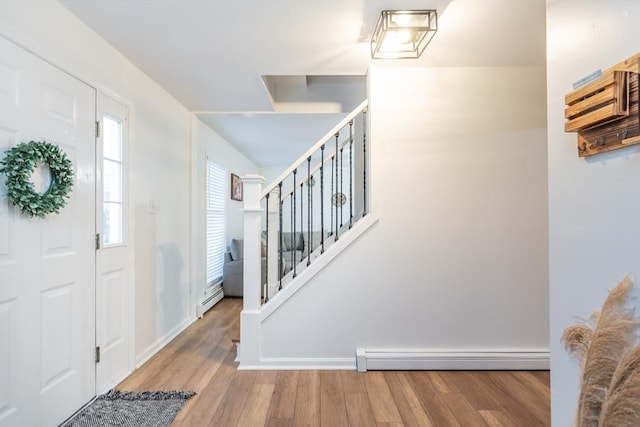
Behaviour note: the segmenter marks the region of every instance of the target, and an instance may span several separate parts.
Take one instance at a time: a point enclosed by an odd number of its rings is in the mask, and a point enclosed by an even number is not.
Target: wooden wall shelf
[[[601,77],[571,92],[565,96],[565,132],[577,132],[578,157],[584,157],[609,151],[640,143],[640,113],[638,105],[639,95],[638,77],[640,53],[604,71]]]

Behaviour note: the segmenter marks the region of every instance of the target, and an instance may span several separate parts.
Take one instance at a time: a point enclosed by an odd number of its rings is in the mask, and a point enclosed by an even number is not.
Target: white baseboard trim
[[[356,370],[356,364],[354,358],[262,358],[258,365],[247,366],[240,363],[238,370]]]
[[[195,321],[195,319],[188,318],[185,319],[179,324],[166,333],[166,334],[159,338],[136,357],[136,369],[140,367],[177,336]]]
[[[393,350],[395,351],[375,350],[361,348],[356,351],[357,369],[362,372],[369,370],[550,370],[550,352],[531,352],[517,351],[495,352],[460,352],[454,351],[448,352],[412,351]]]

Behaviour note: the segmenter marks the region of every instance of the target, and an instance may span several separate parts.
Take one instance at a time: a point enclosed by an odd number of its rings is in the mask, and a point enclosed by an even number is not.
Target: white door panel
[[[127,239],[127,173],[128,111],[127,107],[104,95],[98,94],[98,114],[101,129],[97,147],[98,153],[96,165],[97,172],[96,222],[101,242],[100,248],[96,254],[96,301],[97,305],[96,332],[97,344],[100,348],[100,361],[97,366],[97,393],[103,393],[116,385],[133,370],[132,339],[131,324],[134,294],[131,282],[130,249]],[[105,160],[110,170],[105,170]]]
[[[8,211],[9,207],[6,201],[6,193],[5,178],[3,174],[0,174],[0,265],[6,264],[11,262],[16,263],[15,259],[9,250],[10,244],[15,238],[15,231],[12,226],[13,222],[13,218],[9,216]],[[13,145],[16,138],[17,130],[6,127],[2,127],[0,123],[0,153],[4,153],[9,148]],[[1,94],[0,96],[0,102],[3,101]]]
[[[113,387],[131,372],[129,364],[129,346],[128,297],[129,293],[127,276],[126,261],[119,253],[125,252],[124,248],[112,248],[105,250],[112,253],[98,255],[98,259],[107,257],[111,260],[102,263],[98,262],[99,271],[96,284],[97,292],[97,341],[100,347],[100,362],[97,368],[98,393],[102,393]]]
[[[29,140],[43,140],[59,145],[73,163],[75,182],[67,205],[58,215],[50,214],[44,219],[26,217],[7,202],[3,176],[0,180],[0,426],[55,426],[62,422],[95,395],[95,254],[93,248],[95,208],[95,90],[0,36],[0,151]]]

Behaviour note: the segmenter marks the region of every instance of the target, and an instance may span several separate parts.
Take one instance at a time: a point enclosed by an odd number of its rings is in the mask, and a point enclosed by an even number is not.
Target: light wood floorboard
[[[235,427],[351,426],[356,427],[459,427],[541,427],[550,425],[549,371],[412,371],[402,372],[384,371],[360,373],[352,371],[237,371],[236,352],[232,339],[239,337],[239,320],[242,303],[241,299],[225,298],[153,357],[118,385],[117,389],[131,391],[169,389],[196,391],[197,395],[190,399],[174,420],[172,427]]]

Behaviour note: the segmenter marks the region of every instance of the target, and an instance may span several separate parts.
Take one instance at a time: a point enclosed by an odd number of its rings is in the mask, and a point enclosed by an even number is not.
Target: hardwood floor
[[[234,362],[236,351],[231,339],[239,337],[239,315],[242,303],[240,299],[226,298],[116,387],[129,391],[171,389],[197,391],[197,395],[189,400],[172,425],[176,427],[221,426],[273,427],[290,426],[361,426],[365,427],[434,426],[503,426],[507,427],[550,426],[550,404],[549,373],[545,371],[408,371],[404,372],[384,371],[361,373],[354,371],[238,371]]]

